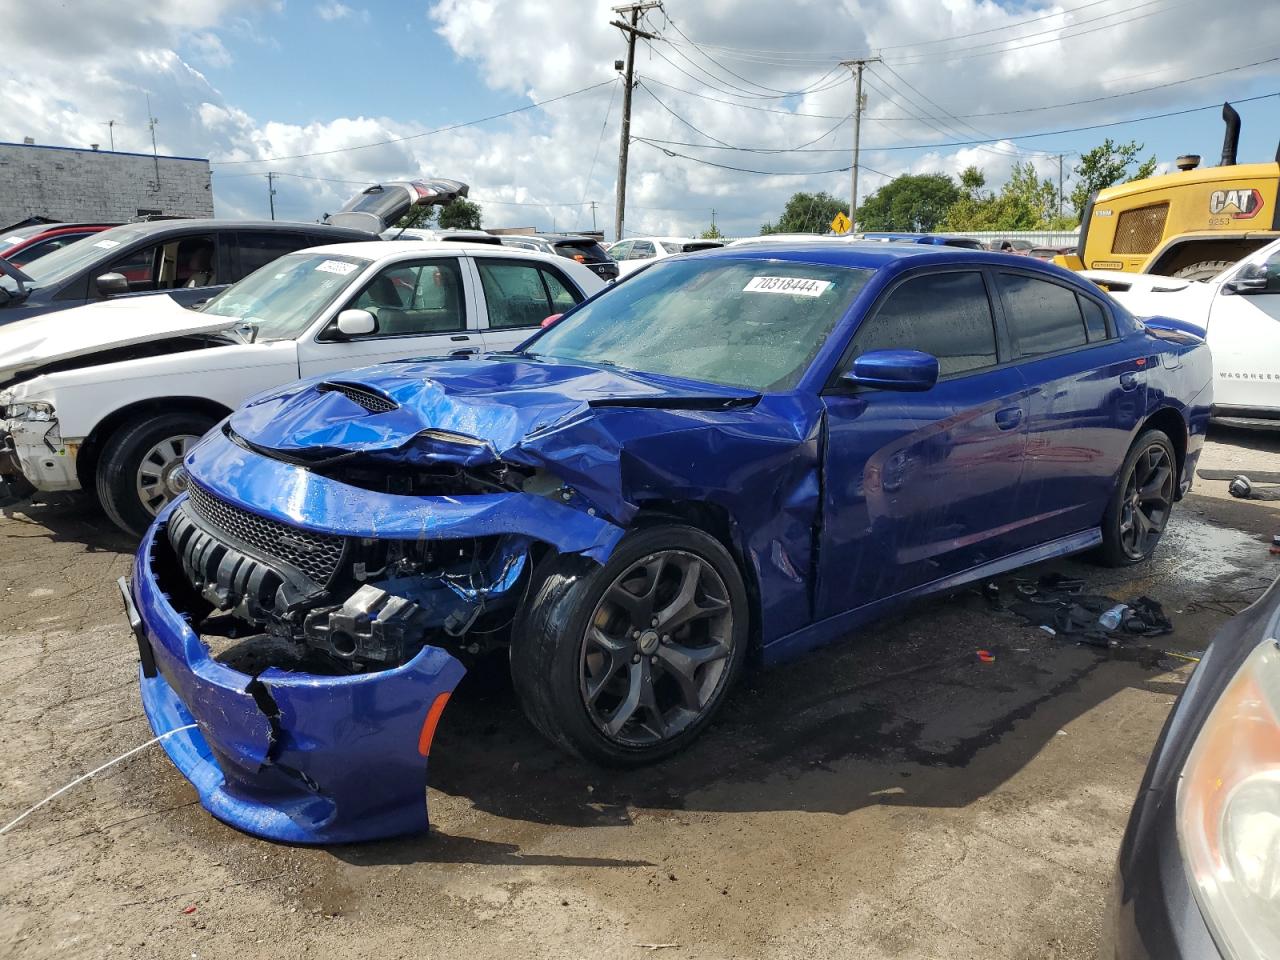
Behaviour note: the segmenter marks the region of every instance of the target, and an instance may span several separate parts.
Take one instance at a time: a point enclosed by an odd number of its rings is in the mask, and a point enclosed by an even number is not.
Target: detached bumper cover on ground
[[[346,842],[422,831],[428,826],[425,795],[430,738],[445,701],[465,672],[460,662],[441,649],[428,646],[404,666],[376,673],[350,676],[315,676],[269,668],[255,678],[218,663],[159,588],[150,561],[158,524],[143,538],[128,594],[142,654],[141,687],[144,708],[154,733],[162,735],[194,722],[199,728],[166,737],[162,743],[171,759],[198,790],[202,805],[221,820],[248,832],[278,841],[298,843]]]

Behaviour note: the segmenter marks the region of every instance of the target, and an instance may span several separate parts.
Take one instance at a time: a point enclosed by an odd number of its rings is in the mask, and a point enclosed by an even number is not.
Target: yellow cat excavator
[[[1079,242],[1076,253],[1057,257],[1054,261],[1071,269],[1107,270],[1206,279],[1280,235],[1280,147],[1273,162],[1238,164],[1236,157],[1240,128],[1239,114],[1227,102],[1222,113],[1226,126],[1220,166],[1201,167],[1198,154],[1177,157],[1178,172],[1115,185],[1097,192],[1083,210]]]

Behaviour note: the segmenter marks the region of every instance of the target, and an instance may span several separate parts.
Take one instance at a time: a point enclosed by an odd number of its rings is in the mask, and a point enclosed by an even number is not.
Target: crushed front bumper
[[[423,831],[428,825],[426,802],[427,760],[434,731],[448,697],[466,671],[447,651],[429,645],[401,667],[369,674],[333,676],[291,672],[271,667],[252,677],[215,660],[183,614],[176,610],[160,587],[153,566],[157,538],[173,509],[172,504],[149,529],[139,548],[130,583],[120,582],[127,613],[139,645],[142,702],[150,724],[172,761],[198,790],[202,805],[217,818],[241,830],[275,841],[308,844],[354,842]]]

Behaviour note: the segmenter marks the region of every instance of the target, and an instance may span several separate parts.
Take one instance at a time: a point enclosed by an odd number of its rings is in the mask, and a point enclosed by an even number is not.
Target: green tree
[[[825,192],[814,193],[797,192],[789,199],[776,223],[763,223],[759,231],[762,235],[776,233],[826,233],[835,215],[848,209],[846,203]]]
[[[1069,229],[1075,225],[1073,218],[1057,216],[1058,197],[1055,181],[1040,178],[1032,164],[1028,162],[1014,166],[1009,179],[997,193],[983,190],[986,177],[976,168],[969,168],[961,174],[961,185],[965,193],[947,212],[940,226],[950,232],[1051,229]]]
[[[1142,179],[1153,175],[1156,165],[1155,156],[1139,163],[1138,156],[1144,149],[1144,145],[1131,140],[1127,143],[1116,143],[1107,137],[1103,144],[1081,155],[1079,163],[1073,169],[1076,183],[1069,196],[1077,218],[1081,216],[1084,206],[1096,191],[1123,181]],[[1132,175],[1126,176],[1134,163],[1138,164]]]
[[[961,198],[961,193],[950,176],[943,174],[908,175],[896,178],[870,195],[861,205],[858,212],[858,229],[878,231],[909,231],[932,232],[946,215],[951,206]]]
[[[441,208],[437,220],[440,228],[447,229],[481,229],[481,208],[479,204],[465,199],[459,198]]]
[[[700,239],[723,239],[723,235],[716,225],[713,222],[708,229],[703,231],[700,235]]]

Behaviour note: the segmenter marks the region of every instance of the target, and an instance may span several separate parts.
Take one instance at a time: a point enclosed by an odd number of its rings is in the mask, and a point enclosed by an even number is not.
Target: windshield
[[[96,262],[114,257],[112,252],[146,234],[146,229],[135,224],[110,229],[88,236],[28,263],[22,269],[33,281],[31,285],[36,288],[58,284],[70,278]],[[2,282],[8,287],[16,290],[16,284],[11,278],[5,277]]]
[[[759,391],[784,390],[793,387],[873,272],[864,269],[776,260],[707,259],[663,261],[602,294],[529,344],[531,355],[609,364],[626,369],[694,379]]]
[[[257,340],[284,340],[297,338],[335,298],[353,282],[372,261],[354,256],[300,252],[282,257],[261,268],[214,297],[202,308],[202,312],[215,316],[232,318],[257,326]]]

